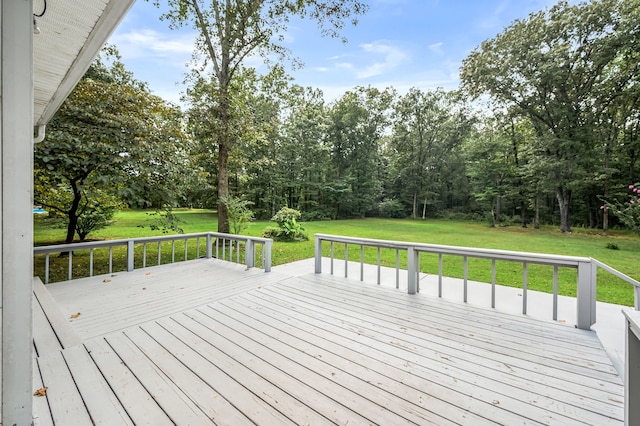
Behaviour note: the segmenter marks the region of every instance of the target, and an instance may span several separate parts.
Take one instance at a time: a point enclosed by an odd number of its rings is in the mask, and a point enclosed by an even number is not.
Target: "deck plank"
[[[84,343],[35,359],[45,381],[58,385],[56,376],[50,374],[55,365],[68,365],[58,373],[73,381],[89,413],[97,419],[112,416],[114,424],[315,424],[439,424],[619,425],[623,423],[623,386],[594,333],[565,325],[405,292],[327,275],[305,274],[293,277],[281,272],[267,274],[204,259],[80,281],[47,285],[58,312],[82,312],[78,319],[63,318],[65,324],[81,337]],[[53,398],[52,411],[67,403]]]
[[[471,329],[472,336],[467,332],[454,332],[458,318],[464,317],[467,325],[476,324],[476,317],[470,312],[458,317],[446,317],[438,319],[420,304],[414,304],[415,298],[408,295],[398,294],[404,301],[404,308],[395,312],[400,312],[400,319],[396,319],[390,314],[394,312],[393,306],[385,305],[384,313],[378,313],[376,323],[384,327],[394,323],[398,327],[420,328],[429,335],[433,334],[446,341],[458,342],[463,345],[473,341],[474,347],[479,347],[510,358],[528,362],[530,367],[544,369],[552,367],[577,373],[600,380],[609,381],[616,384],[615,388],[619,389],[619,379],[615,370],[604,354],[604,349],[600,349],[601,354],[594,360],[581,357],[573,357],[568,354],[558,353],[552,340],[544,339],[544,335],[550,332],[543,328],[548,325],[554,327],[553,323],[533,319],[543,338],[522,339],[519,343],[513,342],[509,345],[502,343],[494,331],[492,338],[482,337],[491,332],[491,328],[499,329],[503,318],[512,316],[508,314],[495,313],[492,327],[482,325]],[[274,289],[276,298],[282,297],[297,303],[310,303],[314,301],[320,304],[317,309],[334,311],[348,314],[354,309],[367,311],[367,306],[374,306],[379,303],[375,299],[369,303],[352,299],[350,293],[357,290],[334,288],[329,292],[317,286],[302,290],[298,280],[288,281],[287,290]],[[598,339],[592,331],[586,341]],[[387,301],[395,294],[387,294]],[[411,317],[407,316],[405,312],[411,312]],[[535,334],[530,328],[527,333]]]
[[[199,337],[181,327],[174,328],[170,331],[153,322],[145,325],[145,330],[159,343],[191,370],[195,372],[212,387],[216,390],[216,394],[230,401],[252,422],[259,424],[280,424],[284,425],[295,424],[276,408],[279,400],[282,395],[281,391],[275,386],[249,370]],[[245,387],[242,383],[249,383],[251,387]]]
[[[218,346],[244,365],[289,394],[288,398],[297,400],[295,409],[289,414],[299,423],[307,423],[304,418],[300,418],[300,413],[307,413],[313,410],[325,417],[324,422],[347,423],[379,422],[385,424],[406,424],[408,420],[386,409],[382,406],[354,392],[345,377],[335,377],[339,372],[333,368],[323,372],[308,365],[315,360],[307,359],[308,363],[301,363],[281,354],[271,346],[257,343],[244,335],[244,330],[235,331],[218,322],[213,322],[196,312],[189,312],[175,320],[209,341],[215,341]],[[427,419],[421,418],[421,422],[426,423]],[[208,326],[216,327],[214,331]],[[364,387],[366,383],[358,383]]]
[[[187,396],[183,392],[174,382],[155,366],[153,362],[124,334],[118,333],[105,338],[109,345],[143,386],[172,421],[177,424],[206,424],[212,420]]]
[[[43,382],[48,388],[46,392],[46,398],[49,404],[53,423],[58,425],[83,426],[91,424],[91,419],[71,374],[66,364],[60,351],[53,351],[45,355],[37,358],[37,363]]]
[[[383,345],[377,344],[370,346],[358,343],[358,339],[347,334],[339,337],[337,332],[332,330],[322,333],[317,321],[305,322],[296,318],[288,311],[275,312],[264,305],[257,304],[248,306],[237,321],[254,321],[258,324],[265,324],[260,331],[278,341],[287,341],[297,346],[296,341],[287,336],[296,335],[310,335],[301,346],[312,354],[335,366],[343,364],[351,370],[359,366],[365,370],[359,376],[364,377],[373,372],[395,379],[402,380],[402,384],[414,386],[413,393],[409,392],[407,399],[416,402],[413,398],[419,395],[432,375],[430,371],[435,370],[454,379],[431,379],[438,384],[449,383],[452,389],[458,389],[459,394],[452,393],[447,389],[441,389],[442,394],[434,393],[427,396],[446,401],[447,407],[439,406],[431,400],[427,405],[439,408],[435,411],[440,414],[447,412],[448,405],[455,405],[457,400],[464,399],[464,404],[468,404],[468,399],[462,395],[465,387],[456,383],[470,382],[474,388],[485,389],[496,396],[489,401],[504,400],[504,394],[508,394],[508,398],[518,398],[526,404],[534,404],[549,411],[564,415],[578,410],[570,405],[585,406],[584,396],[562,395],[562,404],[544,395],[552,391],[545,386],[527,385],[526,375],[518,379],[486,369],[487,377],[482,377],[482,371],[475,371],[473,361],[467,362],[467,370],[462,370],[462,361],[451,362],[437,357],[425,360],[426,354],[422,353],[418,356],[407,355],[402,347],[395,347],[397,342],[390,342],[390,347],[385,350]],[[593,409],[611,416],[620,415],[618,408],[596,400],[592,400]],[[233,304],[235,309],[239,309],[237,301],[227,300],[209,308],[229,314],[234,311],[223,308]],[[424,374],[416,374],[410,369],[415,366],[425,368]],[[388,387],[388,381],[372,379],[371,383]],[[402,391],[394,387],[393,391],[398,395],[403,395]],[[454,414],[448,414],[447,418],[455,418]],[[434,385],[430,384],[428,388],[434,391]],[[239,327],[233,322],[234,328]],[[480,380],[474,379],[475,374]],[[453,407],[460,411],[460,407]],[[582,415],[577,413],[578,419]]]
[[[62,354],[66,362],[70,369],[77,387],[82,397],[93,422],[96,425],[109,425],[114,424],[133,425],[133,423],[109,386],[109,385],[99,371],[83,345],[79,346],[74,346],[63,351]]]
[[[33,412],[35,413],[33,420],[33,426],[53,426],[53,421],[51,414],[47,397],[45,396],[36,395],[35,391],[43,388],[44,387],[36,358],[34,356],[33,361],[33,381],[34,395],[32,401]]]
[[[174,425],[169,417],[139,381],[133,373],[124,363],[118,355],[108,344],[104,339],[95,339],[84,343],[91,357],[131,419],[135,425]]]
[[[156,365],[217,425],[239,425],[248,423],[249,419],[231,403],[223,397],[194,371],[183,364],[157,341],[139,327],[134,327],[127,330],[123,333],[141,349],[145,354]],[[174,347],[175,343],[170,346]]]
[[[441,359],[443,355],[438,353],[425,360],[428,350],[420,350],[409,345],[403,345],[397,340],[372,340],[364,336],[365,332],[360,328],[339,326],[327,327],[322,325],[323,321],[340,323],[343,319],[319,315],[310,320],[306,319],[309,329],[302,331],[316,338],[321,335],[327,340],[343,347],[353,349],[352,362],[358,362],[359,354],[365,354],[380,362],[380,370],[389,374],[399,375],[388,371],[394,367],[398,370],[411,372],[405,380],[419,388],[429,388],[435,397],[458,406],[461,411],[467,410],[477,413],[490,412],[493,420],[509,424],[517,424],[517,418],[525,416],[532,420],[555,422],[563,424],[572,424],[576,422],[562,413],[590,418],[590,413],[579,410],[563,402],[559,404],[557,398],[546,401],[543,395],[531,394],[526,387],[527,380],[523,379],[518,383],[521,388],[502,385],[491,377],[478,377],[473,369],[462,371],[455,361]],[[296,314],[285,310],[274,316],[276,322],[287,322],[281,317],[295,318]],[[247,313],[267,309],[263,306],[251,305]],[[226,300],[220,304],[228,305],[234,302],[243,306],[244,302]],[[500,413],[502,409],[510,409],[512,414]],[[554,404],[560,406],[549,413]],[[371,360],[364,365],[371,369]],[[500,419],[494,418],[502,414],[505,418]],[[613,414],[619,414],[619,410],[612,410]],[[515,412],[516,418],[508,417]],[[469,361],[470,367],[473,367],[473,361]],[[545,409],[540,409],[538,405],[543,405]],[[307,315],[308,310],[301,308]],[[320,341],[319,345],[328,343]],[[275,328],[277,324],[269,324]],[[521,400],[515,398],[519,396]]]

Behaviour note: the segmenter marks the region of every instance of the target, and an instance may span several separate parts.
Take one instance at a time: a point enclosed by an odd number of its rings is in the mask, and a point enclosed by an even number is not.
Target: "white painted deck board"
[[[575,329],[560,323],[513,315],[365,284],[326,275],[309,274],[292,277],[284,273],[268,273],[201,259],[184,263],[46,286],[60,311],[82,313],[77,320],[64,319],[84,342],[36,359],[45,385],[62,386],[71,392],[72,408],[83,402],[92,419],[113,418],[112,424],[265,424],[457,424],[468,425],[503,424],[619,425],[623,423],[623,386],[594,333]],[[41,398],[36,407],[41,424],[47,424],[46,405]],[[67,404],[53,393],[50,402],[54,412]],[[79,418],[57,424],[83,424]]]
[[[548,398],[547,394],[555,395],[553,387],[554,383],[542,384],[529,381],[529,372],[517,372],[514,368],[502,366],[507,372],[482,366],[476,363],[478,359],[455,359],[451,356],[435,351],[430,355],[427,350],[418,353],[417,348],[412,348],[409,355],[400,341],[386,341],[374,342],[347,333],[341,333],[340,327],[321,329],[319,325],[320,318],[306,323],[302,316],[298,316],[284,310],[279,312],[267,306],[258,303],[249,305],[245,317],[264,325],[263,334],[273,336],[278,341],[287,339],[288,334],[304,334],[311,336],[303,343],[303,347],[310,345],[317,351],[330,348],[334,356],[345,357],[344,361],[353,367],[353,363],[360,362],[368,370],[378,368],[379,373],[397,377],[403,377],[403,383],[415,383],[411,373],[407,374],[407,369],[413,366],[424,366],[427,370],[427,374],[441,374],[483,388],[490,388],[491,392],[499,390],[511,397],[516,397],[529,404],[534,400],[538,406],[548,405],[552,411],[556,400]],[[617,407],[605,402],[601,403],[598,398],[611,398],[610,394],[598,390],[592,403],[595,410],[614,416],[619,413]],[[584,404],[584,392],[590,388],[580,387],[582,394],[575,395],[563,390],[563,403],[568,406]],[[209,307],[217,311],[226,311],[225,306],[238,303],[228,300]],[[563,381],[556,380],[555,386],[562,389]],[[442,399],[451,403],[452,397],[443,395]],[[449,382],[450,378],[444,379],[440,378],[436,383]],[[571,411],[563,406],[562,412]],[[362,353],[367,354],[366,358],[360,357]],[[444,408],[440,407],[437,412],[441,413]],[[327,353],[321,356],[326,360]],[[285,315],[288,320],[282,320]]]
[[[483,324],[470,311],[458,316],[435,317],[429,307],[412,303],[415,298],[389,290],[383,310],[377,315],[375,311],[380,305],[379,300],[367,301],[364,295],[360,298],[351,294],[354,289],[344,292],[344,288],[335,287],[329,292],[320,287],[299,289],[298,284],[305,277],[299,277],[294,281],[290,281],[286,291],[280,292],[276,297],[282,296],[292,298],[301,303],[310,303],[314,301],[320,303],[319,309],[340,312],[346,311],[357,319],[356,313],[360,311],[368,313],[370,309],[375,310],[372,314],[381,326],[387,328],[391,325],[401,328],[405,335],[411,329],[441,337],[446,341],[456,341],[462,344],[473,341],[476,346],[498,353],[531,361],[541,358],[545,364],[563,369],[567,368],[606,380],[610,378],[617,382],[617,374],[602,349],[597,354],[589,353],[588,357],[579,350],[566,351],[564,347],[557,347],[555,337],[543,339],[549,331],[545,329],[548,323],[540,321],[532,328],[525,325],[521,330],[523,335],[531,338],[520,338],[515,340],[506,335],[503,342],[500,338],[501,321],[495,321],[508,314],[496,314],[492,325]],[[400,297],[402,309],[396,311],[390,301],[395,295]],[[462,330],[457,329],[460,317],[465,319]],[[369,315],[366,321],[372,321]],[[397,319],[394,313],[400,315]]]
[[[62,352],[63,357],[73,376],[76,385],[90,414],[93,424],[106,426],[114,424],[129,425],[133,425],[133,423],[109,386],[109,385],[96,367],[83,345],[68,348]]]
[[[501,407],[510,406],[517,413],[522,414],[528,410],[532,419],[540,419],[549,414],[540,411],[536,412],[536,407],[541,405],[550,410],[556,405],[559,413],[569,413],[580,418],[582,412],[576,411],[572,412],[573,407],[565,402],[557,403],[560,396],[567,394],[561,389],[548,389],[542,385],[543,394],[533,394],[528,384],[528,379],[522,378],[516,386],[512,385],[506,386],[495,379],[495,374],[489,369],[489,375],[484,377],[473,367],[483,354],[478,354],[468,359],[468,368],[465,372],[459,365],[463,358],[455,359],[446,352],[433,351],[427,346],[422,347],[390,336],[377,336],[354,322],[338,317],[321,313],[314,316],[306,306],[297,306],[304,316],[312,315],[313,319],[308,323],[311,329],[307,332],[315,337],[321,334],[320,330],[325,327],[324,337],[341,345],[351,346],[353,341],[362,346],[356,348],[357,353],[364,353],[370,356],[379,356],[381,361],[400,369],[412,368],[425,369],[419,372],[411,371],[415,375],[421,376],[429,382],[431,388],[440,386],[444,383],[448,389],[459,389],[457,397],[461,404],[469,404],[471,398],[479,398],[486,404],[493,404],[497,401],[501,401]],[[446,389],[441,389],[441,398],[448,401],[455,401],[457,396]],[[283,316],[300,319],[290,310],[283,310],[277,314],[276,318]],[[554,419],[562,424],[571,424],[572,419],[560,417]],[[620,413],[613,407],[606,410],[610,414]],[[257,312],[260,308],[260,304],[251,306],[252,311]],[[219,302],[223,305],[231,304],[231,299]],[[513,424],[514,419],[502,419],[509,424]],[[606,424],[606,420],[593,424]],[[575,398],[573,401],[580,402],[581,398]],[[588,411],[584,416],[591,417]],[[492,408],[495,414],[499,410]],[[472,411],[477,412],[477,406]]]

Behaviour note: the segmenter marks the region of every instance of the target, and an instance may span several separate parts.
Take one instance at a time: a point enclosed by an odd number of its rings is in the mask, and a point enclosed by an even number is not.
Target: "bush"
[[[267,238],[271,238],[277,241],[307,241],[309,238],[301,224],[297,221],[301,217],[301,213],[297,210],[286,207],[284,207],[274,215],[271,220],[278,224],[279,228],[268,227],[263,232],[263,237]]]
[[[254,203],[250,201],[243,200],[237,197],[229,196],[222,199],[222,201],[228,209],[228,218],[230,229],[233,234],[239,234],[248,227],[248,222],[254,219],[254,213],[248,207]]]
[[[378,213],[380,217],[387,218],[405,218],[407,215],[405,209],[403,205],[400,201],[391,199],[383,201],[378,204]]]

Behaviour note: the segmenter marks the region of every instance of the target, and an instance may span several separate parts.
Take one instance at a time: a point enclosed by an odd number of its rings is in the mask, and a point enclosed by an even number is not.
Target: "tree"
[[[329,182],[334,192],[331,202],[335,212],[335,217],[364,217],[367,212],[374,210],[382,198],[382,181],[379,174],[380,164],[380,141],[389,123],[389,109],[395,94],[391,89],[381,90],[370,87],[357,87],[352,91],[346,92],[331,108],[329,112],[328,142],[331,148],[332,175]]]
[[[444,161],[454,148],[462,142],[471,129],[473,118],[456,92],[447,92],[441,89],[426,92],[413,88],[396,102],[393,109],[393,132],[390,142],[390,155],[399,193],[403,195],[406,203],[412,206],[412,217],[426,217],[427,204],[434,202],[439,193],[438,184],[440,180]],[[422,209],[418,211],[421,203]]]
[[[101,56],[92,64],[86,75],[63,104],[50,123],[46,140],[36,145],[34,153],[35,170],[34,201],[67,217],[66,243],[72,242],[76,231],[84,238],[91,229],[88,218],[82,221],[82,215],[93,215],[102,210],[104,216],[106,205],[114,205],[113,198],[146,202],[166,200],[175,193],[172,189],[176,174],[173,168],[180,164],[177,146],[183,139],[179,111],[148,91],[144,84],[137,81],[124,68],[114,48],[107,48],[104,53],[112,65],[106,65]]]
[[[202,73],[211,72],[215,85],[211,85],[211,111],[216,132],[212,135],[217,151],[218,232],[228,232],[228,212],[222,200],[229,195],[229,173],[228,166],[229,156],[234,144],[232,124],[234,112],[230,89],[234,77],[249,55],[262,55],[266,60],[271,53],[282,59],[289,51],[280,43],[291,16],[308,17],[317,21],[323,35],[338,36],[338,32],[350,17],[353,24],[357,22],[355,17],[365,12],[368,7],[359,0],[211,0],[206,6],[204,0],[166,0],[171,10],[163,17],[169,21],[172,28],[192,23],[199,33],[196,45],[195,57],[202,60],[203,67],[195,72],[199,78]]]
[[[570,232],[570,209],[575,189],[581,187],[595,168],[597,142],[600,134],[597,129],[605,123],[603,116],[614,100],[635,87],[639,70],[637,63],[638,35],[629,22],[633,21],[630,15],[637,14],[637,0],[596,0],[574,6],[563,0],[549,10],[531,14],[526,20],[516,21],[495,38],[484,42],[464,60],[461,75],[464,87],[474,98],[486,93],[495,100],[499,108],[507,108],[530,120],[536,131],[538,142],[537,155],[543,156],[538,173],[548,182],[553,182],[560,213],[561,232]]]

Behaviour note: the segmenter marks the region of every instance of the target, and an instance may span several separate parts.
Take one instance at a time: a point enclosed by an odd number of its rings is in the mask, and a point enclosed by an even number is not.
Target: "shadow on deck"
[[[33,397],[36,424],[174,424],[195,425],[222,424],[431,424],[445,425],[520,424],[623,424],[624,400],[622,383],[594,332],[579,330],[565,324],[500,312],[325,275],[289,273],[285,267],[268,274],[210,258],[146,269],[47,285],[35,293],[42,309],[35,312],[35,384],[48,388],[45,397]],[[58,336],[57,346],[48,329]]]

